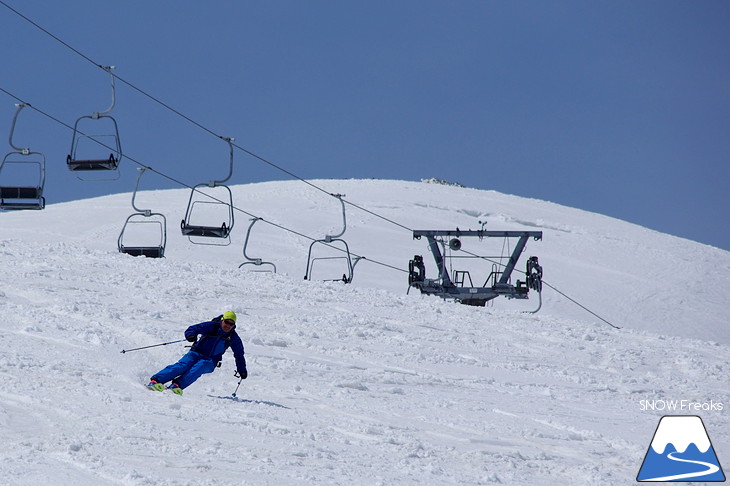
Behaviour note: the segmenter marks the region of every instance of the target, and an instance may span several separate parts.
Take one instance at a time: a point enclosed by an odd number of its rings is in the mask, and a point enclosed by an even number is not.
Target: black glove
[[[245,369],[243,372],[239,371],[236,371],[236,376],[241,378],[242,379],[246,379],[247,377],[247,372]]]
[[[191,335],[186,335],[186,337],[187,341],[191,342],[195,342],[197,339],[197,335],[193,334],[189,334]]]

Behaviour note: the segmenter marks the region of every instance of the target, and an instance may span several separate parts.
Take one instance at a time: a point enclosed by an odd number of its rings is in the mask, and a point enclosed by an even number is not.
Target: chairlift
[[[68,169],[77,173],[77,177],[81,180],[115,180],[120,178],[118,167],[122,157],[122,153],[117,122],[110,114],[115,105],[115,78],[111,71],[116,68],[112,66],[106,66],[102,68],[109,73],[111,78],[112,103],[106,110],[79,117],[74,124],[71,149],[66,161]],[[99,138],[112,138],[111,144],[103,144],[112,149],[108,157],[98,158],[83,157],[78,154],[79,145],[87,145],[80,142],[90,139],[99,144]],[[97,121],[106,119],[110,121],[107,125],[106,131],[98,134],[90,134],[80,131],[79,124],[92,126],[88,122],[80,123],[86,119]],[[78,174],[83,172],[102,173],[114,172],[114,176],[108,177],[104,176],[82,177]],[[100,153],[95,148],[92,153]],[[95,123],[93,126],[103,126]],[[86,148],[82,152],[87,153]]]
[[[308,255],[307,266],[304,278],[306,280],[311,279],[313,265],[315,261],[328,260],[345,260],[347,272],[343,274],[342,279],[329,279],[332,281],[341,281],[345,283],[351,283],[353,278],[354,268],[358,261],[364,257],[359,257],[353,262],[349,248],[345,240],[339,238],[346,232],[346,220],[345,205],[342,194],[330,194],[339,200],[342,208],[343,228],[341,232],[335,235],[327,235],[322,239],[314,240],[310,245]],[[312,248],[318,243],[333,247],[333,242],[340,242],[344,247],[345,256],[329,257],[324,257],[312,258]]]
[[[163,214],[153,212],[149,209],[139,209],[135,203],[140,180],[147,167],[138,168],[139,171],[134,192],[132,196],[132,207],[136,212],[128,216],[118,238],[118,251],[134,256],[144,256],[150,258],[164,258],[167,237],[166,228],[166,219]],[[132,246],[125,243],[130,237],[143,243]],[[155,244],[146,244],[153,241]]]
[[[251,219],[251,223],[249,226],[243,248],[243,255],[247,261],[240,264],[238,268],[241,268],[245,265],[253,265],[257,267],[260,267],[265,265],[273,267],[273,273],[277,273],[276,267],[274,263],[264,261],[260,258],[252,258],[247,255],[246,251],[250,236],[251,230],[254,225],[257,221],[261,220],[263,218],[256,217]]]
[[[220,137],[229,144],[229,172],[226,178],[196,185],[192,188],[184,219],[181,222],[181,229],[183,236],[188,236],[190,243],[223,246],[230,245],[230,236],[234,223],[233,198],[230,188],[224,184],[231,178],[233,170],[233,138]],[[220,226],[205,225],[200,223],[201,220],[208,221],[225,213],[224,220]],[[198,238],[214,238],[223,242],[215,243],[206,242]]]
[[[24,103],[16,104],[17,109],[13,118],[9,138],[9,144],[15,150],[6,154],[0,164],[0,210],[39,210],[45,208],[45,200],[43,193],[45,178],[45,156],[39,152],[33,152],[28,148],[16,147],[12,141],[18,115],[23,108],[28,105]]]
[[[413,239],[419,239],[424,236],[428,239],[429,246],[439,272],[438,279],[426,279],[422,255],[417,255],[409,262],[409,289],[414,286],[424,294],[436,295],[445,299],[450,298],[467,305],[484,306],[489,301],[501,295],[511,299],[527,299],[530,289],[539,293],[540,305],[534,312],[539,311],[542,301],[541,297],[542,283],[542,269],[536,256],[530,257],[526,265],[525,282],[518,280],[516,286],[511,283],[511,276],[517,262],[529,238],[542,239],[542,231],[511,231],[457,230],[413,230]],[[468,271],[457,270],[450,276],[447,267],[447,260],[454,258],[447,255],[446,248],[454,252],[460,251],[462,247],[461,241],[462,237],[477,237],[481,240],[488,237],[518,238],[518,242],[508,257],[499,257],[508,259],[501,272],[493,264],[492,271],[482,286],[474,286],[471,275]],[[484,259],[486,258],[471,254],[463,258],[475,258]]]

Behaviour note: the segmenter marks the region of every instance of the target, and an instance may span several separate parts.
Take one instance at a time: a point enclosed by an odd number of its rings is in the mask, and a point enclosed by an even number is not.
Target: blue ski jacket
[[[221,360],[223,355],[229,347],[233,350],[236,364],[236,369],[241,376],[246,377],[247,373],[243,344],[240,338],[235,331],[235,327],[229,332],[224,332],[221,326],[222,315],[208,321],[193,325],[187,328],[184,334],[187,340],[189,337],[201,335],[192,346],[192,350],[212,360],[218,364]]]

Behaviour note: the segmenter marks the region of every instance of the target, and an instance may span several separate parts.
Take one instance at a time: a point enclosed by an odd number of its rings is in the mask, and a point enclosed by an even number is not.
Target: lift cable
[[[621,327],[615,325],[606,319],[600,316],[594,312],[589,309],[585,306],[558,289],[554,286],[547,282],[543,279],[540,281],[570,301],[612,327],[616,329],[621,329]],[[493,260],[489,258],[478,255],[468,251],[461,248],[459,251],[463,252],[473,257],[484,260],[491,263],[502,267],[506,267],[506,265],[498,261]]]
[[[574,299],[570,297],[563,292],[559,290],[555,287],[544,280],[541,282],[546,285],[567,299],[572,302],[610,326],[616,329],[621,329],[621,327],[615,325],[604,318],[600,316],[583,305]]]
[[[204,131],[219,138],[224,139],[224,137],[216,133],[211,129],[196,121],[190,117],[130,82],[113,73],[110,73],[114,78],[146,97]],[[5,1],[0,0],[0,4],[7,8],[27,22],[87,61],[97,67],[106,71],[105,67],[47,30],[40,25],[10,6]],[[332,193],[301,177],[279,165],[237,144],[233,143],[232,145],[246,154],[288,175],[293,178],[302,182],[317,190],[334,197]],[[376,213],[349,201],[344,200],[345,203],[353,207],[411,232],[412,229],[391,219]]]
[[[4,88],[0,87],[0,91],[20,102],[44,116],[70,130],[75,128],[50,114],[34,106],[18,97]],[[266,223],[277,228],[291,233],[314,242],[317,239],[276,223],[267,220],[233,205],[233,209],[254,218],[257,218]],[[164,178],[178,185],[194,190],[193,187],[169,175],[143,163],[137,160],[133,156],[125,155],[129,160],[141,167],[151,171]],[[565,294],[549,283],[542,280],[543,283],[588,312],[616,329],[620,329],[620,327],[616,326]],[[408,274],[407,270],[382,262],[364,257],[361,258],[384,267],[403,272]],[[459,250],[473,257],[485,260],[499,266],[506,267],[503,263],[473,253],[463,249]],[[90,136],[88,137],[98,144],[108,149],[112,148]],[[228,204],[210,195],[200,192],[207,197],[221,203]],[[343,253],[343,249],[328,244],[326,245]],[[404,226],[389,220],[387,220],[405,229],[411,230]],[[0,3],[4,4],[3,0],[0,0]],[[352,253],[357,257],[360,255]]]
[[[4,93],[49,119],[65,127],[73,131],[73,127],[54,116],[42,110],[23,100],[1,86],[0,90]],[[257,218],[270,225],[311,241],[315,241],[317,239],[277,223],[267,220],[236,206],[232,206],[234,210],[244,213],[250,217]],[[124,154],[130,161],[180,186],[193,190],[193,187],[178,179],[143,163],[131,156]],[[361,256],[353,253],[355,256],[384,267],[399,271],[408,274],[407,270],[376,260]],[[111,147],[89,135],[83,134],[91,140],[104,147],[110,149]],[[208,194],[198,191],[201,194],[219,203],[226,204],[230,204]],[[327,245],[334,249],[344,252],[342,249],[331,245]]]
[[[222,139],[225,139],[210,129],[133,84],[113,73],[112,74],[116,79],[194,125],[208,133]],[[2,0],[0,0],[0,4],[4,6],[26,21],[89,62],[101,69],[106,69],[103,65],[97,63],[83,53],[10,6]],[[326,194],[335,197],[333,194],[271,161],[239,145],[234,143],[233,146],[252,157]],[[412,233],[412,229],[387,217],[378,214],[349,201],[343,200],[346,204],[365,212],[408,231]],[[576,301],[543,280],[543,283],[611,326],[617,329],[621,329],[594,313]],[[261,218],[265,222],[313,241],[315,239]],[[148,166],[153,172],[179,184],[192,189],[191,187]],[[408,271],[380,262],[369,260],[375,263],[408,273]],[[504,264],[485,258],[483,259],[504,267]],[[40,111],[39,112],[67,126],[66,124]],[[233,208],[251,216],[257,217],[241,209]],[[130,158],[134,162],[144,167],[140,162]],[[11,96],[16,97],[1,88],[0,89]],[[473,254],[476,258],[484,258],[474,254]]]

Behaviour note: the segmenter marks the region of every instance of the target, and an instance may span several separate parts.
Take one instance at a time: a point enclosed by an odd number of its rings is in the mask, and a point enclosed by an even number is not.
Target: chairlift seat
[[[117,170],[119,162],[119,159],[115,157],[113,153],[106,159],[75,160],[69,154],[67,157],[67,166],[72,171],[85,171],[108,170]]]
[[[120,252],[128,254],[132,256],[143,256],[149,258],[160,258],[164,257],[164,247],[160,246],[154,247],[127,247],[123,246],[120,248]]]
[[[44,209],[45,205],[45,200],[42,196],[42,187],[27,187],[7,186],[5,187],[0,187],[0,209],[7,210],[25,210]]]
[[[7,186],[5,187],[0,187],[0,199],[41,199],[42,187],[12,186]]]
[[[213,237],[222,238],[228,238],[231,229],[224,223],[219,227],[192,225],[186,223],[185,220],[181,220],[181,229],[183,237],[184,236]]]

